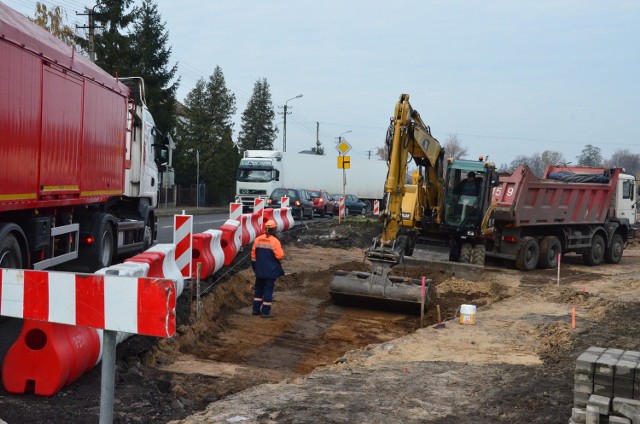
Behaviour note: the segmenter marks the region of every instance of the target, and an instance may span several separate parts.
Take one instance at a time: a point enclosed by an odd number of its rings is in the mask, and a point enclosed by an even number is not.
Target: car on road
[[[303,219],[305,216],[312,220],[314,216],[313,203],[308,193],[305,189],[285,188],[276,188],[271,194],[267,203],[267,207],[276,208],[280,208],[281,204],[281,197],[289,197],[289,203],[293,217],[299,219]]]
[[[337,207],[335,202],[326,190],[320,190],[307,190],[312,200],[314,208],[314,212],[318,213],[321,217],[325,217],[327,215],[334,216],[336,211],[337,211]]]
[[[352,194],[345,194],[345,215],[365,215],[368,213],[367,204],[361,200],[356,196]],[[337,203],[342,195],[343,194],[334,194],[330,197]]]

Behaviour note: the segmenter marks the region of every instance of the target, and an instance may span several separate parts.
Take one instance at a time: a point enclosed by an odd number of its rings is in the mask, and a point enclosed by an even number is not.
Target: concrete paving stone
[[[634,379],[635,370],[638,365],[636,362],[622,359],[619,359],[615,366],[615,370],[614,374],[625,378],[629,378]]]
[[[574,373],[574,381],[585,382],[589,382],[593,383],[594,376],[593,372],[582,371],[576,370]]]
[[[592,353],[599,355],[603,353],[607,350],[607,348],[601,347],[597,347],[591,346],[593,347],[589,347],[585,352]]]
[[[631,389],[633,390],[636,383],[633,379],[620,377],[616,376],[615,378],[614,376],[614,388],[619,387],[627,389]]]
[[[576,423],[580,424],[584,424],[586,420],[586,408],[574,408],[576,407],[572,408],[572,415],[571,419]]]
[[[623,417],[616,416],[610,415],[609,418],[609,424],[632,424],[630,419]]]
[[[588,401],[588,405],[594,406],[598,408],[599,414],[608,415],[610,411],[611,401],[611,397],[602,396],[595,394],[590,396]]]
[[[625,351],[621,349],[609,348],[607,348],[603,354],[604,355],[609,355],[618,358],[622,355]]]
[[[629,360],[637,363],[640,362],[640,352],[638,351],[625,351],[621,357],[620,359]]]
[[[633,400],[633,393],[634,393],[633,389],[616,386],[614,386],[614,388],[613,392],[614,398],[616,397],[623,398],[631,400]]]
[[[594,376],[594,384],[605,385],[613,387],[614,383],[614,376],[612,375],[605,375],[596,373]]]
[[[595,362],[599,359],[600,355],[595,353],[584,352],[577,358],[576,363],[576,371],[583,371],[589,373],[593,373],[595,369]]]
[[[613,388],[612,386],[597,384],[594,383],[593,392],[596,395],[607,397],[609,397],[609,398],[613,397]]]
[[[582,393],[574,393],[574,407],[581,408],[586,408],[590,394]]]
[[[586,424],[600,424],[600,416],[599,411],[597,407],[592,405],[587,405],[586,410]]]
[[[615,366],[619,359],[604,354],[595,362],[595,374],[605,375],[609,375],[613,376],[615,371]]]
[[[574,384],[574,393],[578,393],[593,394],[593,383],[587,382],[577,382],[577,380]]]
[[[611,404],[612,406],[612,412],[623,415],[623,410],[629,410],[630,407],[633,413],[640,413],[640,401],[631,399],[624,398],[614,397]]]

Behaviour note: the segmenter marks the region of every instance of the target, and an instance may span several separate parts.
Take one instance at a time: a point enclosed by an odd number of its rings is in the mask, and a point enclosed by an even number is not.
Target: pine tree
[[[134,76],[132,66],[139,52],[134,54],[132,43],[132,36],[125,31],[133,23],[137,12],[136,8],[128,10],[133,0],[97,0],[95,8],[97,13],[96,20],[96,25],[102,25],[103,29],[95,38],[96,64],[112,75],[120,77]]]
[[[164,133],[168,133],[174,129],[176,122],[176,91],[180,81],[172,81],[177,71],[177,63],[170,68],[168,67],[171,54],[171,48],[167,47],[168,39],[168,33],[166,29],[166,24],[162,21],[158,11],[157,6],[153,0],[144,0],[139,10],[133,27],[132,40],[132,49],[137,53],[136,60],[132,64],[132,75],[143,77],[145,85],[146,102],[158,128]]]
[[[266,78],[256,80],[253,91],[246,108],[241,117],[241,130],[239,136],[238,143],[241,151],[250,150],[274,150],[274,142],[277,136],[277,130],[274,125],[275,113],[271,99],[270,88]]]

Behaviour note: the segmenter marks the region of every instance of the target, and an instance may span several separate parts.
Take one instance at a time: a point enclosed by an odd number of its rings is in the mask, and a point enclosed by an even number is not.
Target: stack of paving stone
[[[590,347],[577,359],[574,377],[574,406],[569,424],[640,424],[640,352],[608,348]]]

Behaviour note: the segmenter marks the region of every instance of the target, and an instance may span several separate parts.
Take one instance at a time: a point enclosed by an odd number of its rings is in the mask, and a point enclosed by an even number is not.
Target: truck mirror
[[[280,171],[278,170],[274,170],[275,174],[274,177],[275,181],[279,181],[279,177]]]
[[[491,179],[491,186],[494,187],[495,187],[499,185],[499,175],[497,174],[492,174]]]

